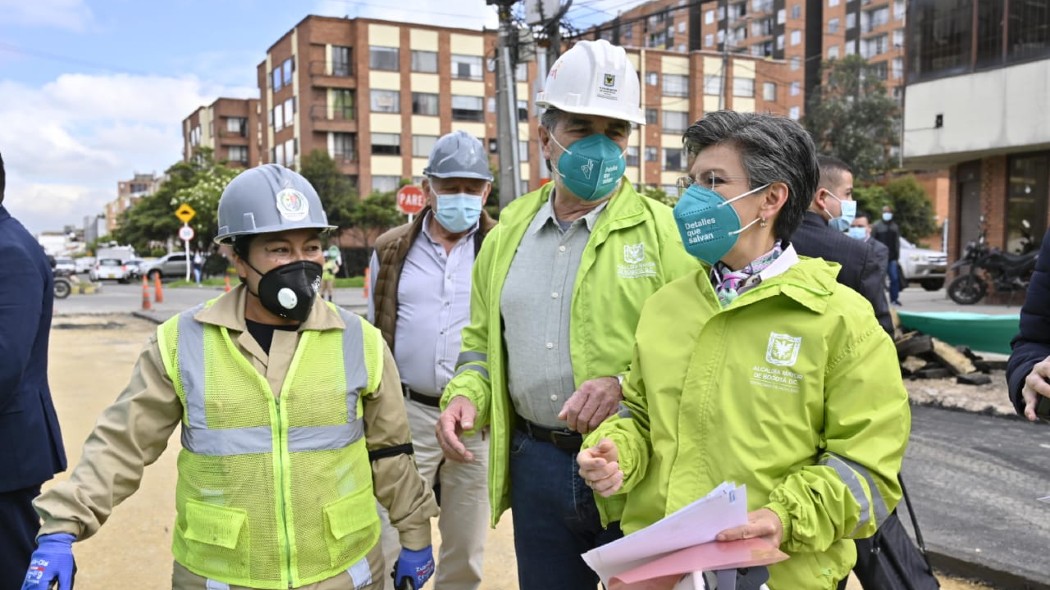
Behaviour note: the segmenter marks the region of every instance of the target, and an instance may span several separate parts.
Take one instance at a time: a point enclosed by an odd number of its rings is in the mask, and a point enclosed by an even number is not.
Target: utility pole
[[[497,51],[497,141],[499,168],[499,209],[503,209],[521,193],[521,172],[518,133],[516,87],[514,76],[516,61],[516,46],[519,38],[517,30],[511,18],[511,8],[518,0],[486,0],[487,5],[497,5],[500,24]]]
[[[542,52],[537,52],[537,74],[535,82],[536,92],[542,91],[550,68],[561,54],[561,21],[572,4],[573,0],[567,0],[564,5],[559,5],[559,0],[526,0],[526,10],[527,20],[531,13],[534,20],[528,20],[528,24],[542,26],[542,36],[546,45],[546,50]],[[545,162],[539,168],[539,176],[545,179],[550,178],[551,171],[547,167]]]
[[[722,9],[723,19],[725,23],[723,31],[722,50],[721,81],[718,106],[719,110],[725,109],[728,104],[728,80],[729,58],[729,34],[730,30],[729,23],[729,17],[728,0],[719,0],[719,7]]]

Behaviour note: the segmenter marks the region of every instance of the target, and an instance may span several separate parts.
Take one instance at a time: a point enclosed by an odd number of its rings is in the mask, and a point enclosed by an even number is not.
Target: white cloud
[[[195,77],[67,74],[37,88],[0,80],[0,150],[4,155],[8,179],[4,205],[33,232],[60,230],[65,224],[81,225],[84,217],[102,213],[105,203],[115,198],[117,180],[129,178],[136,172],[162,172],[181,158],[181,121],[198,107],[208,104],[220,95],[230,96],[238,90],[207,86]]]
[[[88,29],[94,22],[93,13],[83,0],[0,0],[0,9],[5,25],[45,27],[80,32]]]
[[[459,0],[455,2],[435,2],[431,0],[402,0],[395,2],[385,2],[381,0],[373,0],[369,2],[349,2],[345,0],[318,0],[310,14],[355,18],[371,18],[399,22],[408,22],[479,30],[484,27],[491,29],[497,28],[499,23],[494,6],[487,6],[484,0]]]

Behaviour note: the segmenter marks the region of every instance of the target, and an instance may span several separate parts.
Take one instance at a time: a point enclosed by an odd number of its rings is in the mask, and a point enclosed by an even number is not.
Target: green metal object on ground
[[[903,329],[920,331],[952,345],[964,345],[975,351],[1007,354],[1011,352],[1010,341],[1018,333],[1019,313],[998,315],[963,312],[919,312],[897,311]]]

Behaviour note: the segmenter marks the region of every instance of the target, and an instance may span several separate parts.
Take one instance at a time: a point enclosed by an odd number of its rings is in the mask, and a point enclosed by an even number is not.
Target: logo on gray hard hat
[[[309,204],[304,194],[293,188],[285,188],[277,193],[275,198],[277,208],[282,217],[290,221],[299,221],[307,217],[309,213]]]

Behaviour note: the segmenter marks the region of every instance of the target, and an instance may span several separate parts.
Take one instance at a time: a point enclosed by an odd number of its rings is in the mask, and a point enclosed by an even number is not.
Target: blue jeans
[[[574,453],[556,448],[553,444],[532,439],[516,430],[512,437],[510,464],[511,478],[511,503],[520,590],[575,590],[596,588],[599,578],[580,557],[582,553],[621,537],[619,523],[613,523],[609,529],[603,529],[592,491],[579,475]]]
[[[887,272],[889,279],[889,284],[890,298],[891,302],[898,302],[899,292],[901,291],[899,261],[888,261]]]

